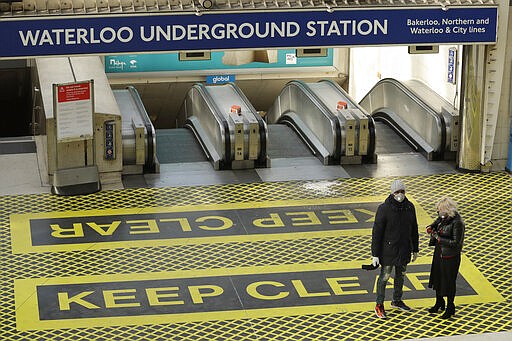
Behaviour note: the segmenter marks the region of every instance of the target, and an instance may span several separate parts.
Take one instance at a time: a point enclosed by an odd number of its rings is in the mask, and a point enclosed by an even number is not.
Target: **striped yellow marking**
[[[79,284],[127,282],[145,280],[177,279],[260,274],[276,274],[290,272],[322,271],[359,268],[366,262],[360,261],[310,264],[300,264],[254,267],[245,267],[229,269],[194,270],[171,272],[142,273],[89,276],[20,279],[14,281],[16,308],[16,321],[18,330],[62,329],[67,328],[78,328],[96,326],[137,325],[161,323],[172,323],[197,321],[223,320],[280,316],[288,316],[302,314],[306,311],[310,314],[319,314],[360,311],[371,311],[374,306],[375,294],[368,294],[368,302],[358,303],[317,305],[275,308],[188,313],[136,316],[131,316],[53,320],[40,320],[38,310],[38,302],[36,292],[37,286]],[[461,264],[460,273],[466,280],[477,294],[457,297],[457,304],[500,302],[503,298],[470,261],[467,257],[463,256]],[[408,304],[417,308],[426,307],[432,303],[432,299],[407,299]],[[420,257],[414,264],[430,264],[431,257]]]
[[[359,228],[339,230],[320,230],[311,232],[292,232],[265,234],[196,237],[168,239],[155,239],[86,243],[72,243],[49,245],[33,245],[30,230],[30,219],[50,219],[78,217],[82,218],[115,215],[136,215],[178,212],[188,212],[222,210],[239,210],[259,208],[270,208],[312,206],[316,205],[372,203],[379,204],[385,200],[386,196],[376,196],[374,197],[330,198],[321,199],[285,200],[225,204],[193,205],[174,207],[159,207],[94,210],[85,210],[61,212],[52,212],[21,214],[11,214],[10,219],[13,253],[49,252],[60,251],[89,250],[135,247],[160,246],[213,243],[224,242],[235,242],[281,240],[322,237],[351,236],[371,235],[371,228]],[[430,223],[431,219],[428,215],[414,199],[410,198],[416,207],[417,218],[420,228]]]

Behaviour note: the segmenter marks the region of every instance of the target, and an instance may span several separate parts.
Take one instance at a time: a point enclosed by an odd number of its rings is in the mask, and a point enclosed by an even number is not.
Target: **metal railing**
[[[411,7],[434,6],[447,7],[496,5],[496,0],[467,0],[463,1],[457,0],[404,0],[397,2],[393,0],[20,0],[0,0],[0,16],[47,16],[56,15],[119,14],[149,12],[190,12],[198,14],[205,12],[225,11],[270,10],[296,9],[300,10],[307,9],[325,10],[330,12],[338,9],[364,7]]]

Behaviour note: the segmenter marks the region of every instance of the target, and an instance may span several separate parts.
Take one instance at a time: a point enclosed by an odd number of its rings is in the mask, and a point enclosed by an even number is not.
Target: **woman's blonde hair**
[[[438,201],[437,208],[438,212],[443,212],[447,213],[449,217],[453,217],[456,215],[457,211],[457,203],[449,197],[445,196]]]

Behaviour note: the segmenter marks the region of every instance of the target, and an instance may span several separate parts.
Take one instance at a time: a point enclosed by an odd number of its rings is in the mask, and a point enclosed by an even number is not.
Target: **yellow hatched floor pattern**
[[[1,340],[342,340],[403,339],[486,333],[512,330],[510,311],[512,295],[512,282],[509,262],[512,248],[512,177],[506,173],[456,174],[404,177],[409,192],[426,212],[434,214],[436,201],[443,195],[449,195],[459,202],[460,211],[467,225],[466,243],[463,252],[506,301],[496,303],[470,304],[458,306],[455,318],[449,324],[438,318],[430,318],[422,308],[384,321],[376,319],[372,311],[310,314],[305,310],[302,315],[291,316],[164,324],[103,327],[51,330],[17,331],[16,326],[13,279],[122,274],[205,269],[223,269],[269,265],[322,263],[370,259],[370,236],[334,236],[285,240],[245,241],[206,244],[180,245],[19,254],[11,254],[9,214],[83,210],[174,206],[324,198],[381,196],[387,195],[391,178],[355,178],[332,181],[303,181],[166,188],[150,188],[108,191],[86,196],[72,197],[61,197],[49,195],[0,196],[0,310]],[[432,248],[428,247],[426,235],[420,233],[420,256],[431,256]]]

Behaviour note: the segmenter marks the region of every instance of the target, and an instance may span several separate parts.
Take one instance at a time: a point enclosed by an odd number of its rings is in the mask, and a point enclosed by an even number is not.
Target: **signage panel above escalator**
[[[167,14],[137,15],[57,17],[39,19],[14,17],[0,21],[0,55],[4,58],[56,55],[101,54],[168,51],[247,49],[302,47],[373,46],[386,45],[457,44],[492,44],[496,42],[497,22],[497,7],[471,7],[448,8],[395,8],[377,9],[373,8],[326,11],[253,12],[192,15],[171,15]]]

